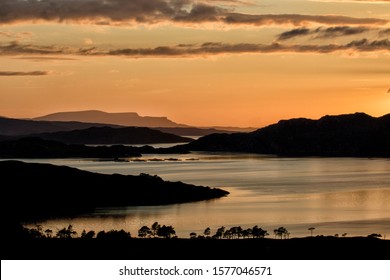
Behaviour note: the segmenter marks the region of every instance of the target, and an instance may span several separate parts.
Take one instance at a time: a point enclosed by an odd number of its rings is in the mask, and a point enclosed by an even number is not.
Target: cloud
[[[278,25],[286,25],[286,24],[295,26],[306,25],[309,23],[317,23],[329,25],[342,25],[346,24],[351,25],[381,25],[385,24],[389,22],[388,20],[373,18],[356,18],[344,16],[332,15],[302,15],[298,14],[258,15],[252,15],[232,13],[226,17],[224,21],[231,24],[246,24],[257,25],[257,26],[273,24]]]
[[[319,28],[314,31],[318,38],[331,38],[343,36],[347,36],[359,34],[369,31],[370,29],[366,27],[359,27],[341,26],[337,26],[335,27],[323,28]]]
[[[0,71],[0,76],[45,76],[50,74],[50,72],[48,71],[34,71],[24,72],[6,71]]]
[[[283,41],[281,40],[286,40],[300,36],[305,36],[311,33],[312,32],[310,29],[304,28],[297,28],[299,29],[295,29],[288,31],[284,32],[278,35],[278,40]]]
[[[21,55],[19,54],[26,55],[70,55],[75,54],[79,55],[92,53],[95,48],[94,47],[82,48],[73,48],[62,46],[50,45],[52,46],[44,46],[29,44],[21,44],[17,41],[13,41],[6,45],[0,45],[0,55]]]
[[[356,18],[344,16],[332,15],[267,14],[252,14],[234,13],[234,5],[247,5],[254,2],[229,0],[214,1],[210,5],[211,1],[179,0],[76,0],[26,0],[22,1],[8,0],[1,0],[0,5],[0,24],[8,24],[22,22],[34,22],[45,21],[83,23],[89,23],[101,25],[128,25],[136,23],[153,24],[164,22],[169,22],[177,24],[193,24],[211,22],[216,22],[231,25],[250,25],[254,26],[275,25],[290,25],[299,26],[311,23],[317,23],[329,25],[382,25],[388,23],[387,19],[369,18]]]
[[[12,47],[8,46],[0,46],[0,54],[4,54],[3,49],[7,50],[6,54],[18,55],[31,54],[30,50],[33,49],[44,55],[52,53],[47,51],[52,48],[57,55],[62,50],[64,55],[93,56],[125,56],[131,58],[164,57],[182,57],[209,56],[226,54],[263,53],[261,54],[276,53],[315,53],[320,54],[340,52],[383,52],[390,53],[390,40],[387,39],[370,41],[366,39],[352,41],[347,44],[282,44],[278,43],[266,44],[240,43],[236,44],[230,44],[218,42],[208,42],[201,44],[181,44],[173,46],[160,46],[153,48],[127,48],[106,50],[102,49],[92,48],[88,49],[51,47],[33,46],[30,45],[26,46],[13,44]],[[41,50],[45,50],[43,53]]]
[[[390,36],[390,28],[386,28],[388,29],[384,29],[379,32],[379,36],[383,36],[381,37],[386,36]]]
[[[325,39],[346,36],[355,35],[370,31],[372,29],[367,27],[363,27],[359,26],[360,27],[342,26],[337,26],[331,27],[326,28],[322,27],[315,29],[311,30],[306,28],[301,28],[295,29],[288,31],[279,34],[277,39],[281,41],[291,39],[297,37],[309,35],[315,35],[314,39],[315,38]]]
[[[17,57],[14,59],[29,60],[36,62],[40,62],[43,61],[47,62],[50,61],[72,61],[77,60],[79,59],[69,57],[59,56],[56,57],[52,56],[24,56],[20,57]]]
[[[171,47],[166,46],[162,47],[150,48],[128,49],[121,49],[108,51],[105,55],[120,55],[132,57],[165,57],[178,56],[180,57],[206,55],[231,54],[252,53],[329,53],[346,51],[367,52],[372,52],[381,51],[390,52],[390,40],[378,40],[370,42],[366,39],[353,41],[345,45],[330,44],[326,45],[287,45],[275,43],[271,44],[250,44],[246,43],[236,44],[229,44],[214,42],[210,42],[199,45],[184,46],[180,45]]]
[[[14,40],[17,39],[24,39],[24,38],[32,36],[34,34],[31,32],[19,32],[5,31],[1,31],[0,29],[0,37],[9,38]]]

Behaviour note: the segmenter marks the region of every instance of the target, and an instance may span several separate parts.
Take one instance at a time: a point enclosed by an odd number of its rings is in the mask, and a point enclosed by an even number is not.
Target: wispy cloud
[[[361,34],[368,31],[372,30],[371,28],[359,26],[360,27],[342,26],[336,26],[334,27],[330,27],[326,28],[322,27],[314,29],[303,28],[299,28],[287,31],[282,33],[278,35],[278,40],[286,40],[298,37],[310,35],[315,35],[314,38],[319,39],[317,38],[324,39],[354,35]]]
[[[384,29],[379,32],[379,36],[390,36],[390,28],[386,28],[388,29]]]
[[[296,37],[305,36],[310,34],[313,32],[309,29],[307,28],[297,28],[299,29],[295,29],[284,32],[278,35],[278,40],[282,41],[285,40],[291,39]]]
[[[275,25],[290,25],[299,26],[311,23],[317,23],[329,25],[382,25],[388,23],[387,19],[369,18],[358,18],[335,15],[311,15],[289,14],[246,14],[234,12],[234,5],[248,5],[254,2],[229,0],[213,1],[206,1],[184,0],[109,0],[47,0],[43,1],[33,0],[20,1],[10,0],[1,0],[0,5],[0,23],[7,24],[23,22],[52,21],[56,22],[91,23],[101,25],[127,25],[136,23],[153,24],[164,22],[169,22],[177,24],[193,24],[211,22],[216,22],[229,25],[250,25],[254,26]]]
[[[26,72],[12,71],[0,71],[0,76],[45,76],[50,74],[50,71],[30,71]]]
[[[14,41],[7,44],[0,45],[0,55],[17,55],[21,54],[26,55],[70,55],[74,54],[77,55],[88,54],[94,51],[96,47],[80,48],[73,48],[64,46],[60,46],[54,45],[46,46],[30,44],[22,44],[16,41]]]
[[[383,25],[389,22],[385,19],[369,18],[357,18],[344,16],[334,15],[303,15],[299,14],[257,15],[251,15],[232,13],[226,17],[224,21],[231,24],[248,24],[261,26],[262,25],[267,25],[271,24],[280,25],[288,25],[286,24],[297,26],[306,25],[310,23],[316,23],[328,25]]]
[[[34,34],[31,32],[16,32],[0,30],[0,39],[1,37],[5,38],[9,38],[13,40],[17,40],[24,39],[24,38],[32,36]],[[1,15],[1,11],[0,13]]]
[[[246,43],[236,44],[230,44],[215,42],[210,42],[199,45],[179,45],[171,47],[164,46],[164,47],[137,49],[121,49],[108,51],[106,55],[120,55],[132,57],[150,57],[159,56],[163,57],[178,56],[192,56],[207,55],[230,54],[253,53],[329,53],[346,51],[367,52],[385,51],[390,53],[390,41],[386,40],[370,41],[366,39],[356,40],[344,45],[328,44],[330,45],[298,45],[300,44],[287,45],[275,43],[271,44],[250,44]]]
[[[278,43],[266,44],[258,44],[248,43],[230,44],[218,42],[208,42],[201,44],[182,44],[171,46],[160,46],[153,48],[124,48],[107,50],[94,48],[88,49],[72,48],[62,48],[54,46],[50,47],[42,46],[34,46],[28,45],[26,46],[13,44],[12,46],[0,46],[0,54],[4,54],[3,49],[6,49],[6,54],[18,55],[31,54],[30,50],[33,49],[38,53],[46,55],[61,53],[67,55],[92,56],[123,56],[135,58],[160,57],[182,57],[205,56],[210,56],[224,54],[264,53],[262,54],[273,53],[315,53],[319,54],[341,52],[383,52],[390,53],[390,40],[387,39],[370,41],[366,39],[352,41],[347,44],[282,44]],[[52,53],[49,52],[52,48]]]

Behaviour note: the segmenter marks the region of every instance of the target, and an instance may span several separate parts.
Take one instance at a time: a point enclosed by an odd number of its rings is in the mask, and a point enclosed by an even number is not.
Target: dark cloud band
[[[326,28],[322,27],[318,28],[312,30],[307,28],[299,28],[284,32],[278,35],[278,40],[282,41],[298,37],[310,35],[314,35],[316,39],[320,38],[321,39],[325,39],[346,36],[355,35],[363,33],[372,30],[371,28],[359,26],[360,27],[342,26],[336,26],[334,27],[330,27]]]
[[[321,54],[325,53],[344,52],[390,52],[390,40],[386,39],[382,40],[369,41],[368,39],[362,39],[360,40],[355,40],[343,45],[337,44],[318,45],[312,44],[308,45],[275,43],[271,44],[254,44],[248,43],[230,44],[215,42],[209,42],[201,44],[187,44],[171,46],[161,46],[154,48],[129,48],[106,50],[102,50],[95,48],[84,49],[80,48],[70,48],[54,46],[50,46],[20,45],[16,43],[5,46],[0,46],[0,55],[51,55],[55,54],[89,56],[122,56],[138,58],[149,57],[181,57],[204,56],[224,54],[261,53],[317,53]]]
[[[49,72],[47,71],[36,71],[24,72],[6,71],[0,71],[0,76],[44,76],[49,75]]]
[[[23,1],[3,0],[0,3],[0,24],[7,24],[25,21],[35,22],[40,20],[44,21],[67,22],[84,22],[96,24],[125,24],[138,23],[153,24],[162,22],[185,23],[193,23],[216,22],[232,25],[246,25],[261,26],[273,24],[280,25],[304,25],[308,23],[315,23],[335,25],[382,25],[388,23],[389,20],[373,18],[357,18],[333,15],[301,15],[297,14],[263,15],[254,15],[238,13],[234,13],[231,5],[223,5],[223,3],[237,4],[241,2],[232,0],[214,1],[214,5],[210,5],[210,1],[180,0],[79,0],[27,0]],[[219,7],[215,4],[223,2]]]

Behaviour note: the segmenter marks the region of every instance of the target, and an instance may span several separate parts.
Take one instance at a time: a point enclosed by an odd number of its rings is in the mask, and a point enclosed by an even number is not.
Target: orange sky
[[[98,109],[110,112],[133,111],[141,115],[166,116],[175,122],[201,126],[249,126],[258,127],[284,119],[295,117],[319,118],[324,115],[363,112],[376,116],[390,113],[390,96],[387,92],[390,86],[390,3],[386,1],[310,1],[184,1],[154,0],[145,8],[140,0],[96,1],[95,9],[81,5],[83,1],[50,0],[54,6],[44,6],[44,2],[20,2],[7,0],[0,3],[0,9],[6,10],[5,16],[0,15],[0,115],[11,117],[33,117],[59,111]],[[67,13],[70,3],[73,8],[73,13]],[[9,2],[5,9],[3,2]]]

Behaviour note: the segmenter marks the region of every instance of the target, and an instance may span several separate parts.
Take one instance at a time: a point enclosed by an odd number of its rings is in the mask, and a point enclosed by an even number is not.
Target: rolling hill
[[[186,149],[193,151],[213,151],[236,152],[244,152],[266,154],[273,154],[287,156],[337,156],[370,157],[376,156],[385,157],[390,157],[390,114],[376,118],[363,113],[357,113],[335,116],[324,116],[318,120],[314,120],[302,118],[286,120],[282,120],[277,123],[250,133],[216,134],[212,134],[201,138],[179,148]]]

